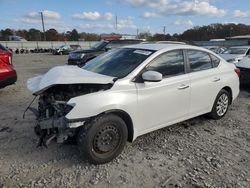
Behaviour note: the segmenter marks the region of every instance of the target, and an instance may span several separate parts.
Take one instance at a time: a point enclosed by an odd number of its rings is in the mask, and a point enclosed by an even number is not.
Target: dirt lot
[[[53,143],[47,148],[37,148],[36,145],[38,140],[33,131],[35,119],[29,112],[24,120],[22,118],[23,112],[33,97],[26,87],[26,79],[45,72],[51,67],[66,64],[66,56],[57,56],[32,54],[34,55],[14,55],[14,61],[19,77],[17,84],[0,90],[0,172],[0,187],[123,187],[220,187],[224,188],[238,187],[250,187],[250,94],[242,91],[239,97],[231,107],[229,112],[223,120],[215,121],[200,117],[148,134],[139,138],[133,144],[128,144],[121,155],[111,163],[98,166],[91,165],[80,158],[76,145],[60,145]]]

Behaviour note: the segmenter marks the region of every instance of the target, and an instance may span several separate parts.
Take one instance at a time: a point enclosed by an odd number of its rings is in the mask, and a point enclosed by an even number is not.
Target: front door
[[[163,80],[159,82],[153,82],[135,83],[138,91],[138,113],[140,116],[142,122],[139,128],[139,132],[142,134],[163,127],[167,124],[178,121],[178,120],[182,119],[188,115],[189,108],[190,94],[190,83],[189,78],[187,74],[185,74],[184,56],[182,50],[177,50],[173,51],[167,52],[159,56],[155,59],[147,66],[143,72],[151,70],[159,72],[163,75]]]

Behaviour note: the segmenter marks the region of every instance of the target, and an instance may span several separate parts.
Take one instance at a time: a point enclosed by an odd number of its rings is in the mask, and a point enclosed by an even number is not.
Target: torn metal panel
[[[46,74],[42,75],[32,78],[27,81],[27,86],[30,91],[34,94],[39,94],[43,92],[45,90],[55,85],[79,84],[112,84],[114,79],[114,77],[112,77],[95,73],[91,72],[75,66],[59,66],[53,68],[46,73]]]

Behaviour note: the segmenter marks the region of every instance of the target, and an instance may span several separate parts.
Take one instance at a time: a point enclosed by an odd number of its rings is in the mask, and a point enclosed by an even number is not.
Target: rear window
[[[218,67],[218,66],[220,63],[220,59],[211,54],[210,55],[211,59],[214,66],[214,67]]]
[[[211,59],[208,53],[196,50],[189,50],[188,53],[189,62],[190,66],[190,70],[191,72],[195,72],[209,69],[213,67],[212,64]]]

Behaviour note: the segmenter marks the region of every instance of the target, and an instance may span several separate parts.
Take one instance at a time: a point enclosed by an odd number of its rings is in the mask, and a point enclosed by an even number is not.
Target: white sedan
[[[234,64],[230,64],[214,53],[203,48],[181,44],[139,44],[109,51],[88,62],[84,67],[80,68],[72,66],[62,66],[53,68],[43,75],[28,80],[28,88],[39,98],[38,109],[28,108],[38,117],[35,129],[40,138],[39,145],[47,145],[50,140],[56,137],[58,144],[70,139],[75,138],[84,157],[93,163],[98,164],[109,162],[121,153],[127,140],[132,142],[139,136],[188,119],[205,114],[214,119],[220,119],[225,115],[231,103],[235,100],[239,93],[239,71]]]
[[[249,55],[250,55],[250,46],[234,46],[236,47],[231,47],[219,55],[223,58],[228,62],[230,63],[234,63],[234,64],[239,62],[245,57]]]

